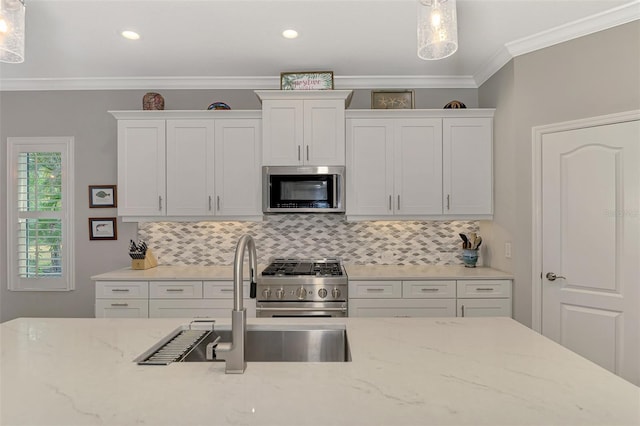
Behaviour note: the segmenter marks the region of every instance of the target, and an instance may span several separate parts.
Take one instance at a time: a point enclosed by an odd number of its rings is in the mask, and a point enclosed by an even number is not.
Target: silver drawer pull
[[[131,290],[129,289],[125,289],[117,288],[115,289],[111,289],[112,292],[128,292]]]
[[[440,290],[437,288],[422,288],[421,291],[424,292],[437,292]]]
[[[233,292],[233,289],[225,288],[219,290],[222,292]]]
[[[366,291],[369,292],[382,292],[386,290],[382,288],[381,288],[367,288]]]
[[[480,291],[494,291],[494,288],[478,288],[475,290]]]
[[[111,306],[114,307],[127,307],[130,306],[126,303],[112,303]]]
[[[171,289],[166,289],[167,292],[182,292],[185,290],[183,289],[175,289],[169,288]]]

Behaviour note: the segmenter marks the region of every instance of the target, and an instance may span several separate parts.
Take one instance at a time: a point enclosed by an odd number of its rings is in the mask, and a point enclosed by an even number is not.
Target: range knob
[[[265,299],[269,299],[271,295],[271,291],[270,288],[269,288],[262,290],[262,293]]]
[[[302,300],[306,298],[307,292],[304,287],[301,287],[296,290],[296,295],[299,300]]]
[[[318,290],[318,295],[319,297],[324,299],[327,295],[328,293],[326,289],[324,288],[322,288]]]
[[[341,293],[339,289],[338,288],[334,288],[331,293],[333,298],[336,299],[338,299],[340,297]]]
[[[284,289],[282,288],[280,288],[276,290],[276,295],[277,299],[283,299],[284,295]]]

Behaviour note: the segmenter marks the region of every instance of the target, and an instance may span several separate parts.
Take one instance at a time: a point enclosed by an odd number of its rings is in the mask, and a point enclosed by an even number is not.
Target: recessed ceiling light
[[[136,40],[140,39],[140,35],[137,32],[129,30],[125,30],[121,32],[121,35],[125,38],[131,40]]]
[[[292,29],[287,29],[282,32],[282,36],[288,39],[293,39],[298,37],[298,32]]]

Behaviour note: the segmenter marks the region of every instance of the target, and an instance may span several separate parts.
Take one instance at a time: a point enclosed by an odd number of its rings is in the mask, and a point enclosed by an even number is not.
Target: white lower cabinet
[[[437,281],[418,280],[414,281],[378,281],[374,280],[366,281],[349,281],[349,316],[356,317],[450,317],[455,316],[456,304],[455,294],[456,288],[455,281],[451,280]]]
[[[503,316],[512,316],[511,280],[457,280],[457,316],[462,317]]]
[[[486,316],[511,316],[511,280],[351,280],[349,284],[349,317],[443,317]]]
[[[96,281],[96,317],[147,318],[191,318],[230,317],[233,306],[233,280],[207,281],[192,281],[188,280],[178,281],[165,280],[161,281]],[[247,311],[247,317],[256,317],[256,308],[255,299],[249,299],[249,284],[247,280],[243,287],[243,304]]]
[[[96,291],[95,314],[96,318],[146,318],[149,314],[149,307],[148,303],[149,291],[148,281],[96,281]]]
[[[350,299],[349,302],[349,317],[451,317],[455,316],[456,304],[455,299]]]
[[[95,308],[95,314],[96,318],[147,318],[149,315],[149,304],[148,299],[96,299]]]

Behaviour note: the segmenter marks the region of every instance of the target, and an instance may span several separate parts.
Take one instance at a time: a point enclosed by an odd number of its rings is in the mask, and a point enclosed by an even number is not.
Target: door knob
[[[567,278],[563,276],[559,276],[552,272],[549,272],[546,274],[546,278],[550,281],[554,281],[557,279],[565,279]]]

